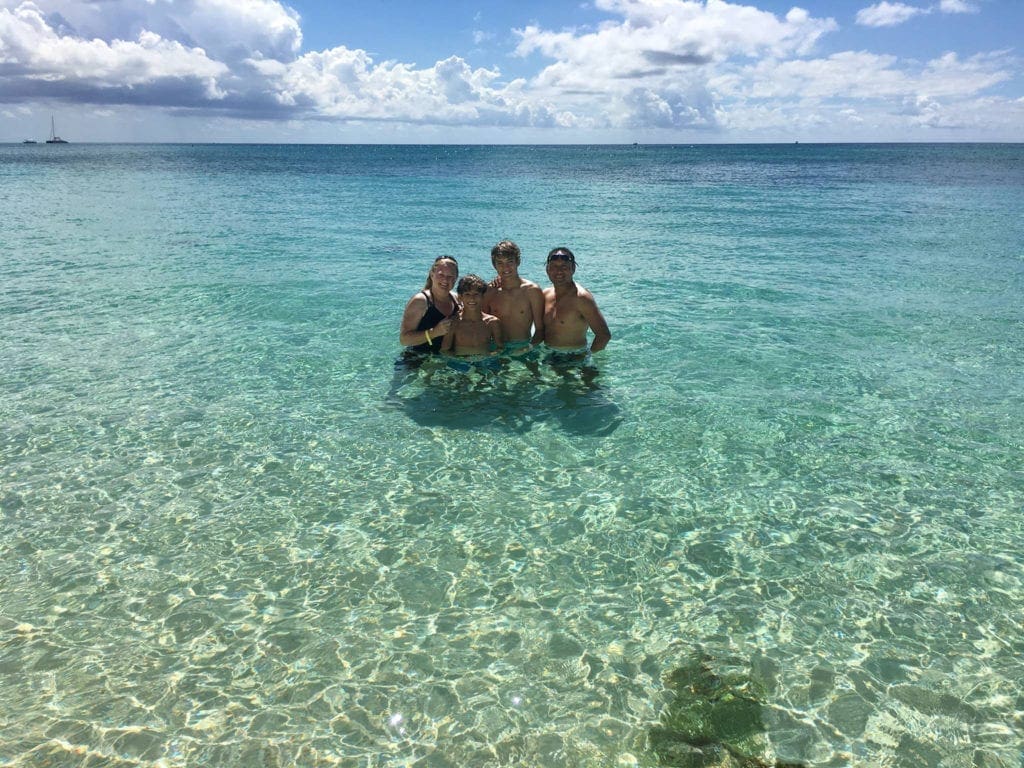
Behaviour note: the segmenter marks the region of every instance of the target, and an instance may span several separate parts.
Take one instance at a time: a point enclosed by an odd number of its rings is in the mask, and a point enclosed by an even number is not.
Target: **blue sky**
[[[485,2],[274,0],[0,0],[0,141],[45,138],[53,114],[61,134],[74,141],[196,141],[513,143],[820,141],[1024,141],[1024,81],[1019,38],[1024,27],[1024,3],[1019,0],[818,0],[798,4],[761,0],[625,0]]]

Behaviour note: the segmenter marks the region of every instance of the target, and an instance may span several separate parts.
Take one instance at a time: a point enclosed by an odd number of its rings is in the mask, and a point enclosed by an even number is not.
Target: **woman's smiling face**
[[[432,281],[436,286],[444,291],[450,291],[454,286],[458,276],[458,268],[453,262],[446,260],[436,262],[431,271]]]

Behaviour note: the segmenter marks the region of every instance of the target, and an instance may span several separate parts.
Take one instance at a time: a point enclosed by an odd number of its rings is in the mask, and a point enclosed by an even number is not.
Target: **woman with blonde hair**
[[[400,327],[400,343],[410,351],[429,354],[439,352],[443,338],[450,330],[453,316],[457,315],[459,307],[457,299],[452,291],[458,278],[458,262],[453,256],[443,255],[436,258],[428,274],[424,288],[411,297],[405,308]]]

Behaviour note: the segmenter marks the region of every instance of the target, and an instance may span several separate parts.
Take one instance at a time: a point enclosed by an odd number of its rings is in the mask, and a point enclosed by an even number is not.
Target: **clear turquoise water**
[[[1019,766],[1024,752],[1024,471],[1024,314],[1024,145],[560,147],[6,146],[0,157],[0,765],[605,766],[654,765],[645,740],[670,699],[662,678],[696,651],[765,682],[764,720],[775,756],[816,766]],[[395,374],[398,317],[437,254],[454,253],[465,271],[489,275],[489,247],[505,236],[524,247],[523,275],[543,279],[542,253],[564,243],[579,255],[578,280],[596,294],[616,338],[587,374],[513,365],[499,376],[435,370]]]

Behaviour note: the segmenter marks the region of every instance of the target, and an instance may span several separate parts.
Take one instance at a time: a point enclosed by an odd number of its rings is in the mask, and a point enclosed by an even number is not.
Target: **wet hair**
[[[428,273],[424,290],[430,290],[432,287],[432,275],[434,267],[441,261],[450,261],[455,264],[456,270],[456,278],[458,275],[459,265],[455,257],[448,255],[441,255],[435,259]]]
[[[461,278],[458,283],[457,290],[460,295],[469,292],[478,292],[482,294],[486,292],[487,288],[487,283],[480,277],[474,274],[470,274]]]
[[[574,267],[576,263],[575,257],[571,250],[566,247],[556,247],[549,252],[547,257],[546,262],[550,262],[554,258],[562,258],[568,260]]]
[[[492,265],[497,257],[509,257],[514,258],[517,265],[519,265],[521,260],[521,252],[519,247],[512,241],[507,239],[501,241],[492,248],[491,253]]]

